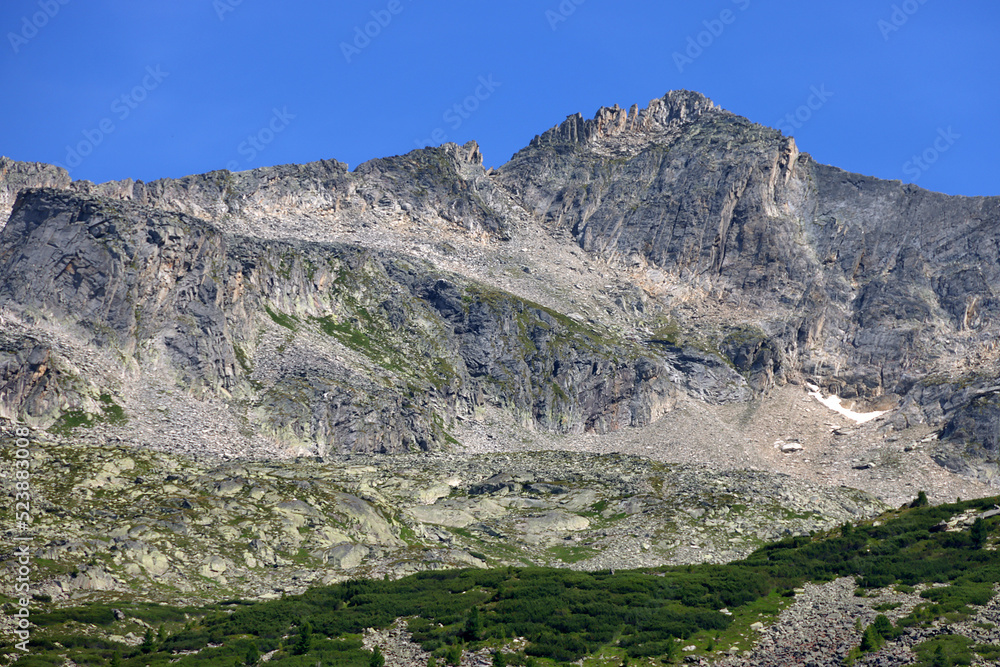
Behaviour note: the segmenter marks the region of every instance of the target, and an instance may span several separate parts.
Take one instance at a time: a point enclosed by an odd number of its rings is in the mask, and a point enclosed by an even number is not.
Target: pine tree
[[[882,642],[882,638],[875,629],[874,626],[870,625],[865,630],[862,636],[860,647],[862,652],[869,652],[877,650],[880,646]]]
[[[984,545],[988,536],[986,525],[982,518],[977,518],[973,524],[971,530],[971,535],[974,546],[980,548]]]
[[[248,649],[245,658],[245,666],[251,667],[258,664],[260,657],[259,651],[256,643],[252,643]]]
[[[149,628],[147,628],[144,634],[143,641],[140,646],[140,650],[143,654],[147,654],[153,651],[154,646],[154,642],[152,630]]]
[[[888,639],[892,637],[894,633],[893,626],[890,620],[884,614],[879,614],[876,618],[872,625],[875,631],[882,637]]]
[[[482,632],[482,621],[477,607],[473,607],[468,614],[463,632],[463,637],[468,641],[472,642],[477,641],[481,638]]]
[[[385,663],[385,659],[379,647],[375,646],[372,651],[371,655],[369,659],[369,667],[384,667]]]
[[[946,656],[942,645],[938,644],[932,657],[932,667],[951,667],[951,660]]]
[[[306,621],[301,627],[297,640],[293,648],[293,654],[298,655],[303,655],[308,653],[312,646],[312,627],[310,622]]]

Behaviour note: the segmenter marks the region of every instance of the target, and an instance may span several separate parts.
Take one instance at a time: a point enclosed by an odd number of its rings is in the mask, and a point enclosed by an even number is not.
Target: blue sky
[[[359,0],[352,2],[233,0],[5,0],[0,7],[0,86],[0,154],[20,160],[63,164],[77,180],[144,179],[335,158],[355,167],[367,159],[404,153],[427,143],[479,141],[487,165],[498,166],[540,133],[577,111],[590,118],[600,106],[644,104],[674,88],[700,91],[728,110],[789,133],[820,162],[953,194],[1000,195],[996,158],[1000,153],[1000,4],[993,0],[843,0],[833,3],[792,0],[709,0],[700,2],[653,0],[504,0],[500,2],[448,2],[428,0]]]

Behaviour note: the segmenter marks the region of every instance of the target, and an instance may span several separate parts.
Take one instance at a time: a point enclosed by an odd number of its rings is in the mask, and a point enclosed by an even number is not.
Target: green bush
[[[367,667],[374,654],[363,650],[359,637],[366,628],[386,628],[398,618],[407,618],[412,637],[441,664],[443,659],[453,662],[467,644],[476,651],[492,640],[514,635],[528,638],[524,653],[502,655],[509,664],[574,662],[614,642],[632,658],[668,658],[676,652],[677,640],[715,635],[729,627],[733,619],[718,612],[723,606],[735,611],[773,593],[786,593],[808,581],[827,581],[844,576],[855,577],[861,593],[889,585],[911,593],[915,584],[946,583],[923,591],[924,601],[897,624],[901,627],[930,623],[944,616],[950,622],[989,600],[1000,573],[998,553],[975,547],[972,532],[930,532],[931,527],[959,512],[991,506],[996,498],[935,507],[923,506],[898,510],[877,526],[863,524],[835,531],[833,537],[801,536],[766,545],[743,560],[725,565],[684,566],[612,573],[512,566],[489,570],[442,570],[419,573],[396,581],[353,580],[262,603],[230,601],[205,608],[181,610],[153,605],[121,605],[126,614],[156,624],[179,622],[190,616],[183,629],[144,645],[148,652],[125,660],[128,665],[165,665],[176,659],[177,667],[247,664],[254,646],[261,654],[279,649],[270,662],[275,667],[313,666],[317,661],[332,665]],[[61,664],[59,652],[81,665],[107,664],[117,646],[88,637],[87,626],[110,626],[115,620],[108,605],[90,605],[33,615],[41,629],[31,638],[38,664]],[[865,647],[870,650],[899,631],[882,615],[865,630]],[[952,645],[942,645],[941,655],[957,653]],[[987,534],[996,520],[983,522]],[[178,651],[196,652],[177,659]]]
[[[964,637],[955,635],[941,635],[916,645],[912,649],[919,659],[915,664],[919,667],[944,667],[954,665],[970,665],[973,657],[971,649],[972,641]]]

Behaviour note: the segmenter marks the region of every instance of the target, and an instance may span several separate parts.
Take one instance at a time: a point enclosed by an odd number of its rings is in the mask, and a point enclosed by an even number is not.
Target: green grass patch
[[[294,316],[283,313],[279,311],[275,311],[265,304],[265,310],[271,319],[278,325],[293,331],[297,331],[297,320]]]
[[[590,558],[600,553],[597,549],[587,546],[572,546],[556,545],[547,549],[546,552],[551,558],[554,558],[564,563],[571,564]]]
[[[80,410],[72,410],[64,412],[47,430],[54,434],[69,437],[76,428],[90,428],[100,423],[105,423],[111,425],[123,425],[129,421],[122,407],[114,402],[113,397],[106,392],[99,395],[99,413],[90,413]]]

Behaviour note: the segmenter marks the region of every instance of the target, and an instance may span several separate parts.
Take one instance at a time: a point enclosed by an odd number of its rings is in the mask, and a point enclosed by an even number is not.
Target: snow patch
[[[865,423],[874,419],[884,414],[889,411],[876,411],[865,413],[856,412],[841,405],[841,398],[835,395],[824,398],[821,393],[819,387],[808,383],[809,395],[813,397],[819,402],[830,409],[835,411],[858,423]]]

